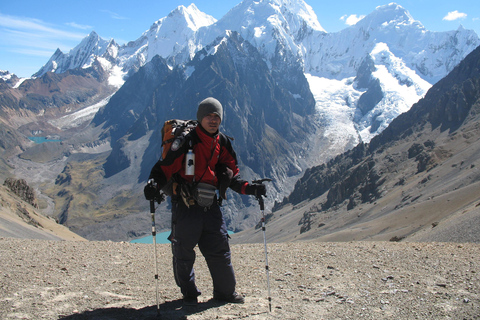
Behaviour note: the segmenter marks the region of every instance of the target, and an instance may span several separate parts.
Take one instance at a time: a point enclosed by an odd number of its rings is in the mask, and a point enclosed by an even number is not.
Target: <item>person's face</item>
[[[221,119],[220,118],[217,114],[211,113],[202,118],[201,123],[201,125],[208,133],[213,134],[217,132],[219,128],[221,123]]]

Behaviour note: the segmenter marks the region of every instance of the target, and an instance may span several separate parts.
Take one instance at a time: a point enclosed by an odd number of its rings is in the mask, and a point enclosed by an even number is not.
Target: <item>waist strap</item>
[[[199,183],[194,185],[185,184],[181,184],[180,190],[180,194],[184,203],[188,207],[195,205],[206,208],[210,208],[214,203],[216,199],[216,187],[210,184],[204,183]]]

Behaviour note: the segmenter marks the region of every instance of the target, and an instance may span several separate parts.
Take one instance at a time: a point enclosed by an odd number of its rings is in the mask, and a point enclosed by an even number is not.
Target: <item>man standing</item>
[[[194,268],[195,254],[194,248],[197,244],[207,263],[213,282],[213,295],[216,300],[233,303],[243,303],[245,298],[235,291],[236,281],[233,269],[226,225],[217,200],[216,190],[219,190],[220,197],[225,199],[227,187],[241,194],[263,196],[267,193],[264,185],[250,184],[240,178],[236,155],[229,139],[218,131],[223,117],[223,107],[219,101],[211,97],[204,100],[199,104],[197,112],[198,125],[189,133],[181,146],[173,146],[165,158],[158,161],[151,170],[150,177],[156,183],[156,187],[150,182],[145,188],[145,196],[147,200],[153,200],[161,188],[165,186],[169,180],[173,179],[172,196],[172,229],[169,239],[172,243],[173,261],[173,269],[176,282],[182,292],[184,305],[197,305],[197,297],[202,293],[196,288]]]

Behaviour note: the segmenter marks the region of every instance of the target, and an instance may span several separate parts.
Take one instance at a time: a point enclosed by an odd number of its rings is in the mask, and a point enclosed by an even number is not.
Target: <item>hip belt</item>
[[[207,208],[211,207],[214,203],[216,199],[216,187],[210,184],[204,183],[199,183],[194,185],[182,184],[180,193],[183,201],[187,207],[191,206],[196,205]]]

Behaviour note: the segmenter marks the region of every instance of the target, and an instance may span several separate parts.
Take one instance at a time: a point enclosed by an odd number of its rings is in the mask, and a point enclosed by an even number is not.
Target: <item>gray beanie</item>
[[[216,114],[221,118],[219,119],[223,120],[223,108],[220,102],[216,99],[212,97],[209,97],[204,100],[199,104],[197,114],[197,119],[200,123],[204,117],[209,114]]]

